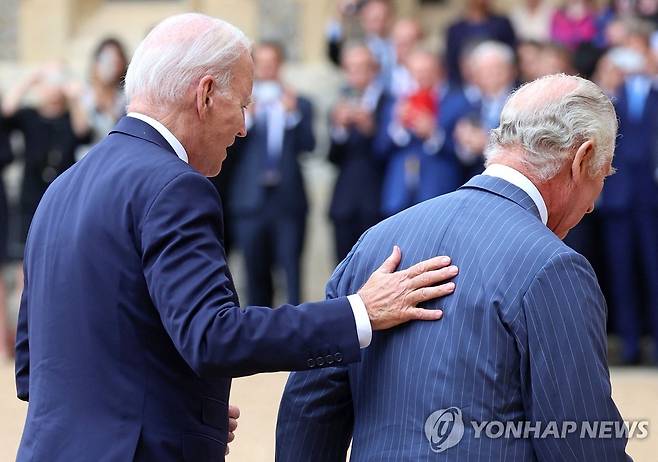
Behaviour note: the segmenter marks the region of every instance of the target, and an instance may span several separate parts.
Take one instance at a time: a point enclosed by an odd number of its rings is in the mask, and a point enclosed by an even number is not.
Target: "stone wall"
[[[19,0],[0,0],[0,10],[3,14],[0,14],[0,60],[15,60],[17,56],[18,18]]]

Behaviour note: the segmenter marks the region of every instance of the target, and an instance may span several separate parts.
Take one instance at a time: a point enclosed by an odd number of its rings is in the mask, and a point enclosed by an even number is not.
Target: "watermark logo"
[[[485,438],[490,439],[508,438],[523,439],[564,439],[568,438],[591,439],[602,439],[629,438],[641,440],[649,437],[649,420],[619,421],[585,421],[581,422],[569,421],[549,421],[545,422],[535,421],[472,421],[464,423],[461,409],[455,406],[438,410],[429,415],[425,423],[424,430],[432,451],[440,453],[460,443],[464,435],[466,427],[473,430],[472,438],[477,439]]]
[[[451,407],[433,412],[427,419],[425,423],[425,434],[430,444],[432,451],[440,453],[458,444],[461,440],[464,434],[464,427],[461,409],[456,407]]]

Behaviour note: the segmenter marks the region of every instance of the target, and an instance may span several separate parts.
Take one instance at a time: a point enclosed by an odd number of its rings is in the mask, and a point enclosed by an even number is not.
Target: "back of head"
[[[602,170],[612,160],[617,130],[617,120],[614,108],[610,100],[597,85],[583,78],[561,74],[556,74],[544,77],[523,85],[510,97],[502,110],[499,127],[491,131],[489,145],[485,153],[487,164],[494,163],[504,157],[515,156],[513,160],[522,164],[528,173],[543,182],[552,179],[573,155],[580,144],[591,138],[596,146],[596,154],[589,165],[591,176]]]
[[[249,39],[236,27],[222,20],[197,13],[187,13],[169,17],[154,27],[137,48],[127,71],[125,89],[129,104],[138,99],[143,103],[151,105],[171,105],[180,102],[187,92],[205,75],[213,75],[220,87],[227,89],[231,79],[231,67],[242,54],[248,52],[251,46]]]

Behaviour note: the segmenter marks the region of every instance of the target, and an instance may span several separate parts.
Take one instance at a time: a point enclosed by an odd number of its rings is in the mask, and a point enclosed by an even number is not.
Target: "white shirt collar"
[[[548,212],[544,201],[539,190],[537,188],[527,177],[517,170],[505,165],[499,164],[492,164],[482,173],[485,175],[500,178],[518,187],[528,194],[535,204],[539,212],[542,223],[546,226],[548,219]]]
[[[137,112],[131,112],[126,115],[141,120],[148,124],[161,134],[174,150],[178,157],[185,162],[189,164],[188,156],[185,149],[178,139],[163,124],[148,116]]]

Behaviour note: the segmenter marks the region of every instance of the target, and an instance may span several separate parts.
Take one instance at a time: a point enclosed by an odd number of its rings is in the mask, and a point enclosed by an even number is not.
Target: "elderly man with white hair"
[[[617,129],[614,107],[601,90],[589,80],[555,74],[525,85],[512,96],[503,109],[499,126],[493,130],[487,152],[487,170],[453,193],[423,202],[369,229],[328,283],[328,297],[340,297],[360,286],[390,243],[399,241],[407,250],[402,264],[409,264],[439,253],[449,253],[460,269],[455,293],[441,301],[445,315],[441,323],[413,323],[375,334],[360,363],[338,368],[292,373],[282,399],[277,429],[277,461],[343,462],[351,440],[351,461],[574,461],[625,461],[626,429],[611,396],[606,346],[606,306],[595,275],[587,260],[561,241],[592,207],[610,173]]]
[[[136,50],[125,80],[130,112],[83,160],[61,175],[46,192],[32,222],[25,253],[25,287],[21,301],[16,350],[16,377],[18,398],[29,401],[28,414],[17,458],[21,461],[220,461],[236,427],[237,410],[228,407],[231,378],[266,371],[318,368],[357,361],[374,332],[414,319],[437,320],[442,312],[417,308],[418,303],[452,292],[454,284],[433,285],[457,273],[444,256],[394,273],[401,256],[398,247],[365,285],[347,297],[297,306],[285,305],[276,310],[260,307],[241,309],[224,253],[222,208],[216,190],[205,176],[216,175],[235,136],[246,136],[244,112],[252,93],[253,68],[249,42],[242,32],[224,21],[197,14],[169,17],[153,29]]]
[[[453,100],[467,99],[468,104],[461,106],[462,111],[453,133],[456,154],[463,166],[465,179],[469,179],[474,175],[482,172],[484,164],[484,154],[490,130],[497,127],[502,109],[507,99],[516,85],[516,68],[514,51],[509,45],[493,41],[486,41],[479,44],[468,53],[463,63],[463,70],[467,84],[463,90],[464,96],[454,90],[446,97],[453,105],[458,106]]]

